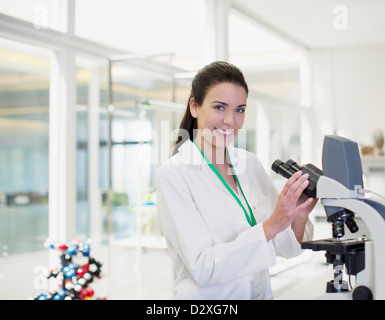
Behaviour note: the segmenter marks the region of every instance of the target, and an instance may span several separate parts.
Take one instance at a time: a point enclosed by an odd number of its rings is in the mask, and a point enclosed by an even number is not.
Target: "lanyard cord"
[[[245,201],[248,207],[250,215],[247,212],[241,201],[227,182],[211,162],[206,156],[200,149],[196,143],[195,141],[193,142],[200,152],[207,163],[231,194],[241,207],[243,210],[246,218],[251,227],[252,226],[256,225],[256,222],[254,216],[247,200],[244,194],[238,179],[236,175],[232,165],[226,147],[226,155],[228,159],[230,166],[235,177],[237,183]]]

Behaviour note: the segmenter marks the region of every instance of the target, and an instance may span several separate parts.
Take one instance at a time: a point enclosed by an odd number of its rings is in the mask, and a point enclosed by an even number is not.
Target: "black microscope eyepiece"
[[[286,163],[278,159],[273,162],[272,167],[271,167],[273,171],[282,176],[288,179],[295,173],[301,170],[304,174],[307,173],[309,174],[309,186],[305,189],[304,194],[309,197],[316,198],[316,185],[320,176],[324,175],[323,174],[322,170],[311,164],[307,164],[302,168],[294,161],[290,158]]]
[[[288,179],[298,170],[294,171],[295,170],[291,169],[289,165],[278,159],[272,164],[272,170],[278,174]]]
[[[298,171],[302,169],[300,167],[294,160],[290,159],[288,160],[287,160],[286,164],[292,169],[295,171]]]

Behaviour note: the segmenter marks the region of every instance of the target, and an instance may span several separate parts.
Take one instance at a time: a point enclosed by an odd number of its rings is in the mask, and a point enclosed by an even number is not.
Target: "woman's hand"
[[[308,215],[312,211],[318,200],[319,199],[308,198],[302,194],[309,184],[308,180],[309,176],[308,174],[302,174],[302,171],[298,171],[287,181],[279,196],[272,215],[262,224],[265,232],[266,240],[269,241],[278,233],[284,230],[296,219],[296,228],[293,228],[297,238],[302,238],[300,235],[304,228]]]
[[[296,237],[297,241],[301,244],[303,238],[307,220],[310,213],[314,208],[318,202],[318,198],[312,199],[314,198],[309,198],[302,194],[299,199],[298,204],[299,205],[310,199],[311,200],[311,204],[303,211],[296,216],[291,224],[291,227]]]

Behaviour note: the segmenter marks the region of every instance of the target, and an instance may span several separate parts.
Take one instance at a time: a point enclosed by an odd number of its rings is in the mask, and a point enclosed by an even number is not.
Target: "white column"
[[[219,60],[228,61],[228,17],[230,5],[230,0],[206,0],[206,26],[205,41],[206,63]]]
[[[49,237],[53,240],[62,241],[71,240],[75,237],[76,231],[76,225],[75,221],[76,213],[76,118],[75,104],[76,100],[75,54],[68,50],[63,50],[55,53],[52,59],[51,70],[50,97],[49,126]]]
[[[270,167],[270,123],[268,106],[265,102],[257,101],[257,107],[256,105],[257,110],[256,115],[256,153],[263,165],[266,170]]]
[[[89,209],[90,219],[90,236],[93,241],[97,241],[100,239],[102,230],[101,207],[101,195],[99,187],[99,118],[100,96],[99,91],[100,83],[100,73],[98,68],[95,68],[92,73],[91,81],[89,87],[89,106],[88,121],[89,125],[88,138],[88,183],[89,187],[88,192]]]
[[[312,77],[312,110],[310,118],[312,129],[313,158],[313,164],[320,165],[322,157],[322,150],[319,146],[323,141],[325,134],[334,134],[336,129],[335,120],[333,83],[332,56],[333,54],[331,49],[315,49],[310,51],[310,57]]]
[[[305,164],[314,161],[312,157],[313,156],[312,129],[311,121],[312,103],[312,81],[311,68],[309,58],[307,52],[303,50],[303,55],[299,70],[300,72],[300,104],[308,108],[307,110],[300,115],[301,131],[300,130],[301,144],[301,156],[300,160],[302,164]]]
[[[312,143],[312,128],[311,124],[310,109],[308,112],[304,112],[300,116],[300,124],[301,150],[300,157],[301,164],[312,163],[314,162],[312,155],[313,146]],[[316,146],[319,147],[319,145]]]
[[[67,8],[66,23],[67,33],[70,35],[75,35],[75,19],[76,9],[75,0],[67,0]]]

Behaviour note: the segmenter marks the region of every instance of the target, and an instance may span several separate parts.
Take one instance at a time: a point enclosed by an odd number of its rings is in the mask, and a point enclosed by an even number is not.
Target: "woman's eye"
[[[236,109],[238,111],[236,112],[243,113],[245,112],[245,108],[240,108]]]
[[[224,110],[224,107],[222,105],[218,105],[214,107],[218,110]]]

